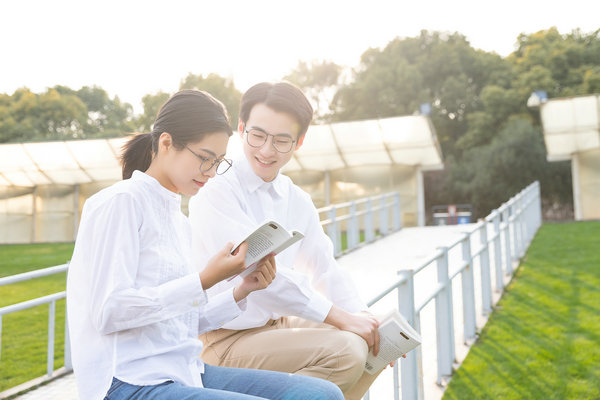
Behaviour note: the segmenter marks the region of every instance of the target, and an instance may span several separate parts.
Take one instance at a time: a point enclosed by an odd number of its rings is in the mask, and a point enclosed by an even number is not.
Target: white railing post
[[[500,214],[497,210],[493,210],[491,214],[492,215],[494,238],[493,242],[494,244],[494,260],[496,275],[496,291],[502,291],[504,287],[503,276],[502,260],[501,249]]]
[[[536,202],[537,218],[537,226],[538,228],[543,225],[542,224],[543,219],[542,210],[542,191],[540,185],[540,183],[536,181],[535,190],[535,191],[537,198]]]
[[[513,199],[511,206],[512,213],[511,217],[511,222],[513,237],[513,261],[519,261],[521,252],[519,236],[520,236],[519,216],[518,201],[518,193]]]
[[[55,306],[56,302],[54,300],[49,303],[49,309],[48,332],[47,365],[47,373],[48,377],[51,377],[54,367],[54,350],[55,328]]]
[[[356,247],[360,241],[359,226],[356,213],[356,204],[353,200],[349,207],[349,211],[350,215],[348,220],[347,229],[347,239],[348,249],[352,249]]]
[[[66,307],[66,302],[65,304],[65,331],[64,354],[64,366],[67,370],[71,370],[73,369],[72,365],[71,352],[70,339],[68,319],[68,313]]]
[[[334,246],[334,254],[338,255],[341,251],[341,236],[338,231],[338,223],[336,214],[336,210],[335,206],[331,206],[329,213],[329,217],[330,223],[328,226],[328,234]]]
[[[392,195],[394,200],[393,215],[393,229],[396,231],[400,230],[402,226],[401,215],[401,211],[400,196],[399,192],[396,192]]]
[[[444,287],[435,297],[436,330],[437,342],[437,366],[438,372],[437,383],[441,385],[444,379],[452,374],[452,367],[454,360],[453,318],[451,286],[448,273],[448,249],[445,247],[437,248],[442,252],[442,256],[437,259],[437,273],[438,285]]]
[[[0,315],[0,361],[1,359],[1,355],[2,353],[1,354],[2,344],[2,317],[4,316]]]
[[[505,270],[507,275],[512,276],[512,258],[511,254],[510,231],[510,226],[509,207],[505,205],[501,206],[502,212],[502,225],[501,229],[503,232],[504,242],[505,246],[504,250],[505,266]]]
[[[367,198],[365,205],[365,217],[364,221],[365,225],[365,241],[368,243],[374,240],[375,236],[374,231],[374,226],[373,221],[374,219],[372,207],[372,202],[371,198]]]
[[[480,240],[480,244],[482,247],[479,257],[480,257],[481,277],[482,307],[483,314],[485,315],[491,312],[492,307],[491,279],[490,272],[489,253],[487,235],[487,223],[483,222],[479,230]]]
[[[461,273],[462,298],[463,306],[464,341],[466,343],[474,340],[476,336],[476,319],[475,294],[473,270],[473,265],[470,244],[470,235],[467,234],[461,243],[462,258],[464,262],[468,264]]]
[[[401,364],[401,379],[402,399],[417,399],[419,396],[420,378],[421,374],[418,368],[418,356],[421,354],[414,351],[408,353],[404,359],[400,358],[395,365]],[[405,282],[398,287],[398,310],[417,331],[420,331],[420,327],[415,324],[414,282],[413,274],[413,270],[402,270],[397,273],[407,278]],[[395,397],[398,390],[398,386],[396,382],[395,387]],[[397,375],[396,370],[394,372],[395,378]]]
[[[524,240],[523,215],[522,201],[523,195],[521,191],[517,196],[517,202],[516,200],[517,208],[517,212],[516,217],[517,217],[518,237],[519,242],[518,249],[519,249],[518,256],[519,259],[523,257],[525,242]]]
[[[386,202],[386,198],[384,195],[380,196],[380,211],[379,224],[380,228],[379,230],[381,235],[384,236],[388,233],[388,212]]]

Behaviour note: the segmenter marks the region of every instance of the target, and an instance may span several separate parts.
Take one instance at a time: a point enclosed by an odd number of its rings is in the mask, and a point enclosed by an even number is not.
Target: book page
[[[294,231],[292,235],[279,224],[273,221],[267,221],[258,228],[242,241],[248,242],[248,251],[245,258],[246,268],[239,276],[244,277],[251,273],[256,267],[257,262],[270,253],[277,254],[304,237],[301,233]],[[229,278],[230,281],[236,276]],[[240,242],[235,248],[239,246]]]
[[[393,342],[389,340],[386,336],[380,335],[380,343],[379,352],[376,357],[369,353],[366,363],[365,368],[368,372],[374,373],[382,369],[387,365],[393,361],[396,360],[405,353],[402,350],[395,346]]]
[[[380,349],[378,355],[374,356],[372,352],[369,353],[365,367],[366,372],[373,374],[380,370],[393,361],[417,347],[421,342],[421,338],[417,331],[414,329],[398,311],[392,310],[382,321],[379,327],[380,345]]]

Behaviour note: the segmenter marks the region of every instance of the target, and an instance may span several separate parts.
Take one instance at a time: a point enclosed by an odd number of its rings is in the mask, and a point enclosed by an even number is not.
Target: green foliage
[[[507,196],[517,193],[523,188],[536,179],[541,180],[541,186],[544,187],[544,179],[546,174],[545,149],[540,132],[529,121],[515,117],[508,120],[506,125],[489,144],[472,148],[466,151],[460,163],[456,164],[450,171],[450,180],[453,184],[454,189],[459,197],[467,198],[476,205],[475,214],[480,215],[486,215],[494,208],[498,207],[500,203],[508,200]]]
[[[205,77],[201,74],[196,75],[189,73],[187,77],[181,81],[180,89],[196,89],[206,91],[219,100],[225,105],[230,117],[232,128],[236,129],[239,117],[239,106],[242,94],[236,88],[232,80],[213,73],[209,74]]]
[[[140,115],[137,121],[137,124],[141,132],[149,132],[152,130],[152,126],[157,116],[158,112],[162,106],[168,99],[170,95],[162,91],[155,94],[149,94],[145,95],[142,99],[144,113]]]
[[[238,91],[232,80],[222,77],[217,74],[208,74],[205,78],[202,74],[196,75],[189,73],[185,78],[181,80],[179,89],[194,89],[206,91],[224,104],[229,114],[232,128],[236,129],[239,116],[239,105],[241,98],[241,92]],[[161,107],[168,99],[172,94],[160,91],[155,94],[147,94],[142,99],[144,113],[137,118],[137,125],[140,130],[144,132],[151,132],[153,124]]]
[[[283,79],[295,84],[303,90],[312,103],[314,110],[314,115],[313,120],[316,122],[325,122],[330,118],[329,112],[324,105],[330,103],[333,95],[333,91],[339,87],[342,67],[332,62],[323,61],[319,62],[313,60],[310,64],[299,60],[297,67],[287,75]]]
[[[46,305],[7,315],[2,320],[2,357],[0,361],[0,392],[45,374],[46,368],[48,306]],[[8,276],[46,267],[63,264],[71,259],[74,243],[59,244],[5,245],[0,246],[0,276]],[[63,273],[0,287],[0,307],[63,291],[65,287],[66,274]],[[62,367],[64,354],[65,303],[62,299],[56,303],[55,340],[54,369]]]
[[[515,52],[505,58],[473,48],[460,33],[447,34],[423,31],[418,37],[393,39],[384,49],[369,49],[363,53],[360,66],[355,70],[353,81],[338,90],[331,105],[333,121],[409,115],[418,112],[419,105],[425,102],[432,103],[432,118],[445,159],[445,171],[427,173],[425,181],[428,208],[435,204],[472,203],[477,211],[475,217],[480,217],[491,208],[498,206],[507,193],[515,193],[533,180],[541,180],[544,205],[559,201],[568,206],[572,202],[569,164],[547,162],[541,131],[538,111],[526,108],[527,99],[534,90],[545,90],[550,97],[578,95],[600,92],[600,30],[586,35],[577,30],[562,36],[555,27],[532,34],[520,34]]]
[[[600,235],[600,223],[595,222],[564,224],[546,224],[541,227],[528,251],[525,259],[474,346],[450,382],[443,399],[537,399],[544,400],[557,399],[590,400],[600,398],[600,370],[597,363],[600,358],[600,290],[600,258],[597,248],[597,239]]]
[[[132,108],[128,103],[121,103],[118,96],[111,100],[105,91],[97,87],[84,87],[77,91],[63,86],[57,86],[39,94],[32,93],[28,88],[17,89],[12,95],[0,94],[0,143],[54,140],[66,140],[112,136],[127,133],[133,131]]]

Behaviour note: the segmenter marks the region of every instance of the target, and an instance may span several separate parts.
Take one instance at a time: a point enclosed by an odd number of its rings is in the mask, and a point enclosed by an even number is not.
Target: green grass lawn
[[[48,332],[48,305],[44,305],[4,316],[2,320],[2,335],[0,369],[0,392],[45,374]],[[62,244],[4,245],[0,246],[0,277],[7,276],[51,266],[63,264],[71,258],[74,243]],[[66,273],[63,273],[0,287],[0,307],[32,299],[65,290]],[[56,303],[56,318],[54,368],[60,368],[63,364],[64,331],[65,319],[65,302],[62,300]]]
[[[443,399],[578,399],[600,399],[600,222],[575,222],[562,224],[546,224],[541,227],[507,290],[482,332],[479,339],[451,380]]]

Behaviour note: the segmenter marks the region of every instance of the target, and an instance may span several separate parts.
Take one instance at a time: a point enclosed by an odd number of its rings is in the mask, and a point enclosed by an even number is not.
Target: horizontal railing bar
[[[450,281],[460,273],[468,266],[470,265],[470,262],[466,260],[463,260],[462,264],[459,264],[458,268],[449,276],[449,279]]]
[[[444,252],[440,249],[436,249],[436,252],[432,254],[429,258],[425,259],[425,261],[421,262],[418,267],[413,270],[415,275],[416,274],[427,266],[442,256],[443,256]]]
[[[0,278],[0,286],[6,285],[22,281],[55,274],[67,271],[68,267],[68,263],[60,265],[27,272],[5,277]]]
[[[480,255],[483,251],[487,249],[488,246],[481,246],[477,248],[477,250],[472,253],[472,258],[474,258]]]
[[[34,299],[14,304],[0,308],[0,316],[23,310],[45,304],[62,299],[66,297],[66,291],[56,293]]]
[[[367,306],[369,307],[381,299],[404,283],[408,280],[407,277],[404,276],[397,280],[397,281],[368,302],[367,301]]]
[[[430,301],[434,299],[436,295],[440,293],[445,287],[445,285],[441,283],[438,283],[430,294],[419,306],[415,307],[415,309],[417,313],[421,311]]]

